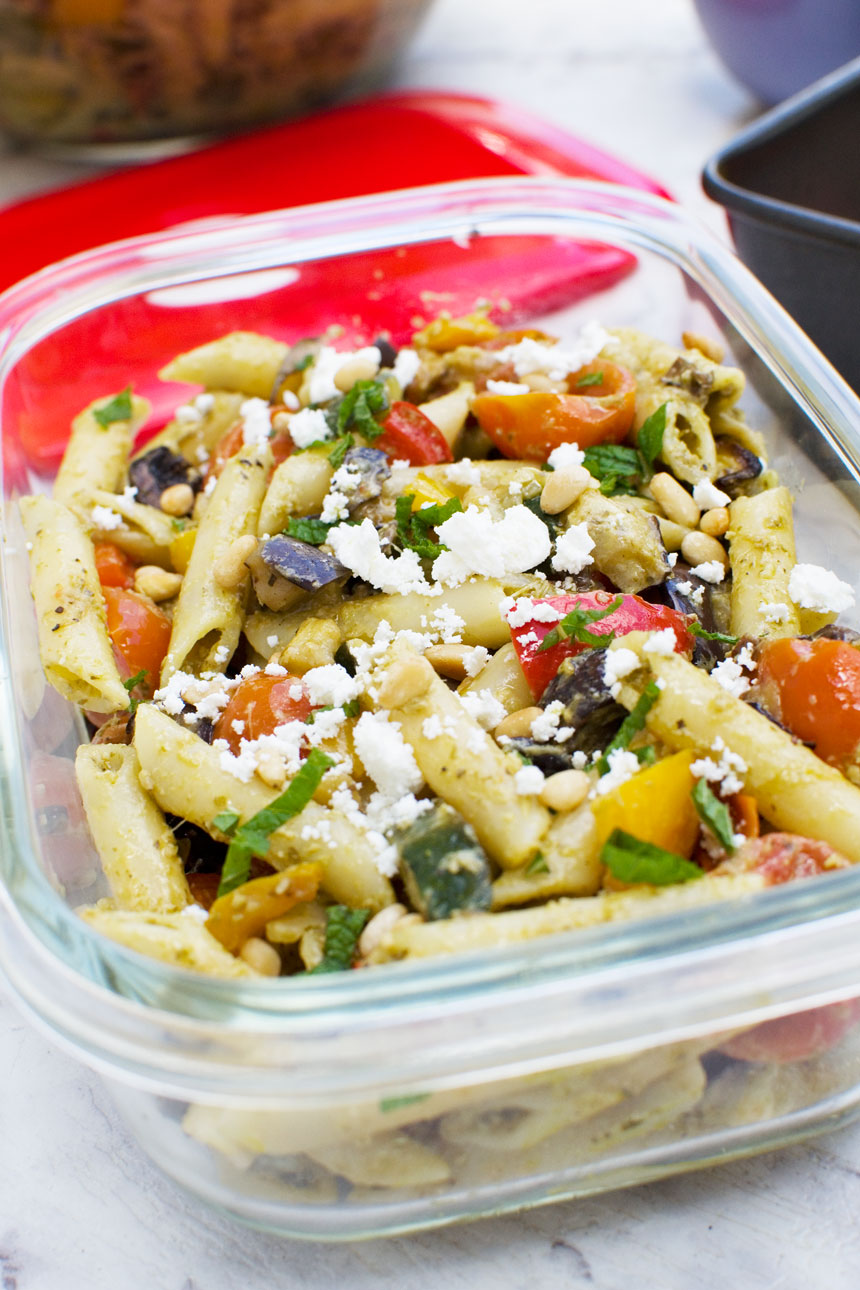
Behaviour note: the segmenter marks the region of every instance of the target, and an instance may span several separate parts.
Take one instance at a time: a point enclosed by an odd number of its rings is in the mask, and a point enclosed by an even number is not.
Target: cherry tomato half
[[[103,588],[108,629],[121,670],[129,679],[142,671],[147,673],[142,684],[150,695],[158,686],[161,667],[167,650],[171,633],[171,621],[153,601],[131,590],[108,586]]]
[[[393,460],[406,460],[412,465],[453,462],[453,455],[446,439],[437,426],[415,405],[404,401],[394,401],[382,423],[383,433],[374,443],[374,447],[381,449]]]
[[[274,677],[261,672],[244,679],[235,690],[214,727],[214,737],[225,739],[234,754],[238,753],[241,739],[252,740],[273,732],[276,727],[292,720],[305,721],[312,711],[312,705],[300,678],[291,675]],[[242,723],[239,729],[234,728],[233,722]]]
[[[502,395],[480,394],[472,400],[472,410],[481,428],[504,455],[511,458],[544,461],[555,448],[565,443],[573,443],[583,448],[607,442],[617,444],[623,442],[632,428],[635,411],[635,380],[627,370],[605,360],[597,359],[569,377],[568,388],[576,392],[578,384],[590,377],[601,377],[601,383],[584,386],[581,392],[559,393],[537,391],[526,394]]]
[[[235,423],[218,441],[211,454],[204,481],[204,485],[211,478],[218,478],[229,460],[239,452],[244,442],[244,432],[242,420]]]
[[[860,651],[848,643],[823,638],[812,640],[787,638],[768,642],[759,653],[758,676],[765,701],[788,729],[802,740],[812,744],[817,755],[831,764],[842,766],[851,758],[860,743]]]
[[[522,669],[535,697],[539,698],[555,675],[564,659],[579,654],[590,646],[566,637],[550,649],[540,650],[547,634],[557,626],[557,621],[541,621],[537,617],[512,630],[512,639]],[[591,625],[589,629],[596,636],[612,633],[622,636],[633,631],[653,631],[671,627],[675,634],[677,652],[690,653],[695,643],[684,615],[670,607],[651,604],[634,595],[623,595],[618,609]],[[588,611],[602,610],[619,597],[609,592],[597,591],[536,599],[533,604],[551,606],[563,617],[576,609]]]
[[[105,541],[98,541],[94,544],[96,568],[100,583],[104,586],[131,588],[134,584],[135,565],[125,553],[113,543]]]

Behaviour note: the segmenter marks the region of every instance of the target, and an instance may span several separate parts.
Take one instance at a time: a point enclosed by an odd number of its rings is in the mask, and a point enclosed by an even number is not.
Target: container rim
[[[0,906],[11,935],[0,939],[0,962],[17,992],[52,1027],[85,1046],[128,1056],[130,1026],[153,1041],[157,1023],[187,1034],[214,1021],[227,1030],[318,1034],[438,1016],[440,1005],[457,1010],[503,1002],[510,992],[554,988],[568,997],[618,979],[633,964],[664,991],[677,966],[715,952],[730,964],[753,947],[777,946],[781,973],[751,1007],[844,997],[860,984],[860,869],[699,909],[691,921],[680,914],[526,942],[520,946],[405,964],[334,978],[240,983],[200,977],[125,949],[90,930],[27,861],[35,842],[19,762],[9,673],[0,676],[0,836],[6,853],[7,890],[0,886]],[[670,202],[653,195],[593,181],[515,176],[450,183],[213,222],[110,244],[51,266],[11,288],[0,299],[0,393],[18,359],[41,339],[83,313],[114,300],[179,283],[382,247],[460,237],[464,230],[487,236],[518,232],[610,240],[614,234],[669,261],[701,288],[797,402],[857,480],[860,470],[860,401],[790,318],[727,248]],[[837,949],[843,975],[838,981],[826,964],[792,970],[791,945],[810,941]],[[720,1017],[751,993],[748,967],[735,961],[730,984],[712,1004]],[[75,982],[81,999],[97,1000],[103,1024],[97,1036],[73,1000]],[[632,1007],[627,1020],[629,1033],[641,1035],[644,1023]],[[64,1018],[51,1003],[51,979],[67,1005]],[[8,639],[9,616],[5,596],[0,600],[3,640]],[[39,984],[28,981],[26,966],[38,960]],[[522,1040],[522,1018],[510,1041]],[[146,1047],[135,1040],[136,1062]]]

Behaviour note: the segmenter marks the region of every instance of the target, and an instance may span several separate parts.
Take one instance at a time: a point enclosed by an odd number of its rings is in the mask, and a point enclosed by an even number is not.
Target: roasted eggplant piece
[[[576,750],[572,744],[549,743],[549,744],[539,743],[527,737],[515,737],[510,740],[509,748],[520,754],[531,763],[537,766],[546,776],[573,768],[572,753]]]
[[[196,492],[201,487],[202,479],[200,472],[181,456],[162,444],[132,461],[129,467],[129,479],[137,489],[137,501],[155,507],[159,507],[161,495],[165,490],[178,484],[187,484]]]
[[[578,655],[564,660],[555,676],[541,696],[540,705],[545,708],[554,701],[561,701],[564,705],[559,724],[573,728],[573,735],[555,747],[569,753],[579,751],[589,754],[603,750],[616,733],[626,715],[626,709],[613,698],[604,679],[604,668],[607,650],[599,648],[591,648]],[[539,764],[539,757],[524,747],[523,752]]]
[[[283,611],[295,604],[306,594],[317,591],[334,582],[347,580],[348,570],[331,555],[310,544],[285,535],[276,535],[263,544],[246,562],[252,576],[255,593],[261,605],[273,610]]]
[[[398,352],[395,346],[387,339],[383,337],[378,337],[371,343],[378,348],[380,352],[380,367],[390,369],[394,366]]]
[[[718,467],[722,473],[715,481],[715,486],[734,498],[739,494],[741,486],[756,478],[762,473],[763,463],[756,454],[733,439],[725,436],[718,436],[715,441],[717,452]]]
[[[706,403],[714,383],[713,374],[709,371],[697,368],[694,363],[684,357],[679,355],[661,379],[662,383],[682,389],[693,399],[703,407]]]
[[[289,348],[276,374],[270,397],[270,403],[282,402],[286,389],[295,393],[300,381],[297,375],[301,373],[318,354],[322,344],[320,338],[307,338],[297,342]]]
[[[662,583],[645,589],[640,593],[642,598],[653,604],[665,605],[696,619],[704,630],[711,632],[724,630],[728,617],[728,606],[721,603],[728,593],[693,575],[688,565],[678,561],[671,576]],[[696,637],[693,655],[694,664],[709,669],[728,655],[728,644]]]
[[[348,450],[345,455],[343,465],[353,475],[359,474],[361,480],[355,489],[351,489],[348,494],[348,507],[351,515],[361,504],[381,496],[383,483],[390,475],[391,471],[387,455],[380,450],[359,445]]]
[[[823,638],[843,642],[860,648],[860,633],[849,627],[830,624],[821,628],[813,634],[812,639],[818,639]]]

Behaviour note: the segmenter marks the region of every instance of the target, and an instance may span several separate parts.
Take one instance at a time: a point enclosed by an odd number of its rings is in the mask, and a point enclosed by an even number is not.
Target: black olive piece
[[[383,368],[393,368],[397,355],[397,349],[393,346],[389,340],[383,337],[378,337],[371,343],[379,349],[380,353],[380,366]]]
[[[161,495],[167,488],[180,484],[187,484],[196,492],[200,489],[202,481],[200,472],[186,461],[182,456],[171,451],[168,447],[160,445],[132,461],[129,467],[129,479],[137,489],[136,501],[159,508]]]
[[[763,463],[757,455],[736,441],[726,436],[719,436],[715,439],[718,464],[723,472],[715,481],[715,486],[733,497],[738,495],[741,485],[759,476],[763,469]]]
[[[186,873],[217,872],[222,868],[226,851],[226,844],[216,841],[204,830],[184,818],[167,813],[166,820],[174,835],[181,860]]]
[[[558,746],[568,752],[579,751],[589,754],[603,750],[617,732],[628,711],[612,697],[604,678],[604,668],[607,651],[601,648],[590,648],[578,655],[564,660],[555,677],[545,689],[539,702],[545,708],[554,701],[560,701],[565,705],[558,724],[574,728],[574,734]]]

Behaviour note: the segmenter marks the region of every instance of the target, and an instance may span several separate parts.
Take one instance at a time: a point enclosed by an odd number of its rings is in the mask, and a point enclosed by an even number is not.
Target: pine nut
[[[663,517],[657,517],[663,543],[667,551],[680,551],[682,543],[685,537],[691,530],[684,526]]]
[[[286,763],[282,754],[274,750],[270,750],[263,753],[259,756],[255,770],[256,775],[271,788],[281,788],[286,778]]]
[[[521,378],[516,378],[517,383],[526,384],[532,391],[545,392],[566,392],[566,382],[555,381],[545,373],[539,372],[533,372],[525,375]]]
[[[182,576],[174,572],[169,572],[156,565],[144,565],[137,568],[134,575],[134,587],[137,592],[148,597],[155,602],[160,602],[171,598],[177,594],[182,584]]]
[[[366,957],[378,946],[391,930],[407,913],[406,907],[399,903],[394,903],[387,906],[374,915],[365,926],[358,941],[359,952],[362,957]]]
[[[160,495],[159,501],[160,509],[165,513],[175,517],[186,516],[192,509],[195,499],[194,491],[188,483],[178,483],[165,489]]]
[[[443,644],[430,646],[425,652],[424,656],[438,674],[453,680],[464,680],[468,674],[467,662],[474,653],[474,647],[460,644]]]
[[[685,348],[698,350],[701,354],[715,363],[719,364],[723,362],[725,355],[724,346],[718,341],[695,332],[686,331],[682,332],[682,342]]]
[[[727,551],[718,540],[700,531],[695,531],[688,534],[682,542],[681,551],[684,558],[691,566],[717,561],[726,569],[729,563]]]
[[[540,502],[542,510],[549,514],[557,514],[569,507],[593,482],[591,474],[582,466],[566,466],[549,475],[541,493]]]
[[[543,714],[543,709],[537,706],[530,706],[518,710],[505,717],[493,731],[495,738],[503,737],[514,738],[530,736],[532,723]]]
[[[540,792],[540,801],[549,808],[559,812],[573,810],[584,801],[591,787],[591,781],[588,775],[581,771],[571,769],[561,771],[547,777]]]
[[[373,379],[378,371],[378,365],[370,356],[356,356],[343,364],[334,375],[334,384],[341,392],[346,393],[350,391],[357,381]]]
[[[238,956],[255,971],[264,976],[275,977],[280,975],[281,967],[281,959],[276,949],[266,941],[257,937],[251,937],[243,944]]]
[[[409,656],[397,660],[389,666],[379,690],[379,702],[383,707],[391,709],[402,707],[425,693],[434,679],[435,675],[431,666],[423,657]]]
[[[243,582],[248,573],[246,562],[257,548],[257,538],[250,534],[244,534],[234,540],[216,560],[213,570],[214,581],[225,590],[235,589]]]
[[[697,527],[701,512],[700,507],[696,504],[691,495],[673,476],[664,471],[655,475],[651,481],[650,490],[651,495],[661,506],[667,518],[690,529]]]
[[[727,532],[729,525],[729,513],[727,507],[715,507],[705,512],[701,518],[699,526],[702,532],[715,538],[723,536]]]

